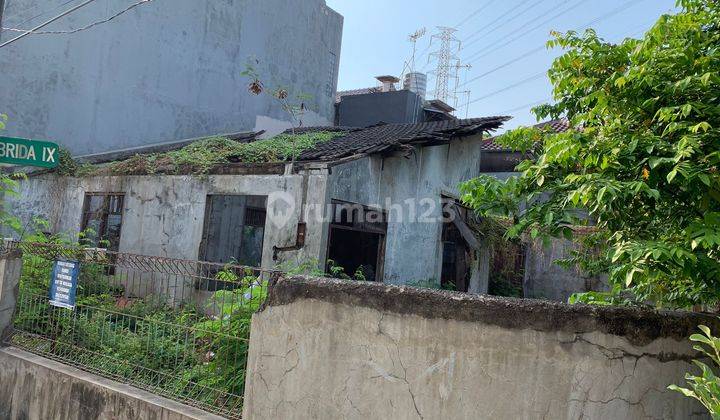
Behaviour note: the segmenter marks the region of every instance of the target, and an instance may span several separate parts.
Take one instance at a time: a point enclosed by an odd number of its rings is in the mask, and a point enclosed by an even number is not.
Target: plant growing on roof
[[[247,87],[250,93],[256,95],[267,93],[278,102],[285,113],[290,117],[292,134],[295,134],[295,129],[303,126],[302,118],[307,110],[306,103],[312,99],[311,95],[303,93],[295,94],[291,94],[288,88],[280,85],[266,91],[265,85],[261,80],[262,78],[252,63],[248,62],[245,69],[241,74],[242,76],[249,77],[250,81]],[[253,59],[255,65],[259,65],[259,60]]]
[[[533,237],[574,237],[570,226],[595,221],[599,233],[590,237],[600,252],[581,253],[578,258],[608,271],[615,294],[628,291],[639,301],[651,301],[659,305],[679,307],[720,302],[720,101],[720,2],[705,0],[680,0],[681,13],[662,16],[641,40],[627,39],[616,45],[603,41],[595,32],[555,34],[549,45],[568,50],[554,62],[549,72],[556,103],[538,106],[533,110],[539,119],[566,115],[577,130],[554,134],[531,129],[514,130],[498,141],[522,152],[537,146],[535,158],[519,164],[520,176],[504,182],[486,176],[463,184],[464,200],[484,215],[512,215],[514,222],[509,233],[510,237],[527,233]]]

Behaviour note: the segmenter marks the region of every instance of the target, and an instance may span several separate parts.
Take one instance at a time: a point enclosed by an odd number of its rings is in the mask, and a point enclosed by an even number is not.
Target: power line
[[[544,72],[538,74],[519,81],[510,85],[487,94],[481,97],[469,100],[462,106],[466,107],[466,114],[468,111],[469,105],[495,95],[506,91],[536,79],[546,73]],[[616,14],[635,4],[627,4],[611,11],[592,20],[581,28],[585,28],[590,26]],[[657,20],[653,19],[633,28],[629,34],[623,36],[623,37],[634,36],[647,30],[646,27]],[[513,112],[540,104],[540,103],[549,101],[553,98],[548,98],[543,100],[530,103],[508,110],[500,112],[500,114]],[[530,51],[519,58],[523,58],[529,55]],[[472,81],[472,80],[464,82],[463,85]],[[639,0],[638,3],[643,1],[645,0]],[[518,60],[510,60],[514,62]]]
[[[86,1],[48,20],[39,25],[24,33],[1,44],[0,45],[0,49],[27,36],[40,29],[60,19],[65,16],[70,14],[79,9],[95,1],[96,0],[86,0]]]
[[[486,9],[495,0],[489,0],[481,6],[467,16],[460,22],[454,27],[457,28],[466,23],[475,16],[479,13]],[[418,55],[418,59],[422,57],[429,51],[432,46],[432,37],[429,43]],[[424,71],[429,63],[429,60],[421,67],[420,71]]]
[[[145,3],[148,3],[154,0],[141,0],[135,3],[134,3],[122,10],[104,19],[97,21],[91,23],[82,27],[71,30],[53,31],[39,31],[31,30],[30,34],[31,33],[36,35],[55,34],[72,34],[89,29],[102,24],[109,22],[114,19],[120,16]],[[26,32],[28,31],[20,29],[12,28],[2,28],[6,30],[18,32]]]
[[[481,6],[463,19],[461,22],[456,25],[455,24],[455,28],[458,28],[469,21],[471,19],[479,13],[487,8],[494,0],[490,0],[485,3],[485,4]]]
[[[543,44],[541,47],[535,48],[524,53],[519,56],[512,59],[485,72],[463,83],[460,87],[473,82],[497,71],[509,66],[529,56],[547,48]]]
[[[507,114],[511,113],[531,107],[533,107],[549,101],[553,99],[549,97],[538,101],[531,102],[514,108],[501,111],[497,114],[503,115],[501,114]]]
[[[61,4],[52,8],[52,9],[46,11],[26,19],[19,23],[14,26],[21,26],[36,19],[37,18],[47,14],[67,5],[71,3],[76,0],[68,0]],[[23,11],[22,13],[38,8],[40,5],[38,4]],[[0,33],[11,28],[0,28]]]
[[[511,13],[515,12],[517,8],[529,2],[531,0],[524,0],[517,5],[513,5],[504,13],[494,19],[489,23],[487,25],[483,25],[479,30],[474,32],[465,38],[462,42],[465,42],[471,38],[479,33],[484,31],[491,27],[507,16]],[[539,4],[542,0],[540,0],[534,4]],[[507,20],[502,22],[506,25]]]
[[[529,77],[512,84],[505,87],[489,93],[485,95],[468,101],[465,106],[472,104],[496,95],[522,85],[529,82],[536,80],[546,75],[546,71],[542,71]]]
[[[460,87],[473,82],[497,71],[507,67],[529,56],[546,49],[545,45],[541,45],[522,54],[481,74],[470,79],[459,86]],[[604,14],[590,21],[584,25],[574,30],[581,30],[615,15],[645,0],[638,0],[634,2],[627,3]]]
[[[578,7],[590,0],[578,0],[576,3],[565,9],[542,21],[538,24],[524,31],[523,32],[499,45],[495,45],[491,50],[481,50],[466,59],[469,63],[472,60],[477,60],[486,56],[522,38],[552,21]]]
[[[465,41],[468,40],[474,36],[483,32],[487,32],[469,42],[465,42],[464,43],[464,49],[476,43],[480,40],[485,38],[499,28],[512,22],[522,16],[528,11],[531,10],[544,1],[545,0],[539,0],[531,5],[519,12],[515,14],[510,18],[504,21],[498,23],[494,26],[489,25],[480,29],[467,37]]]

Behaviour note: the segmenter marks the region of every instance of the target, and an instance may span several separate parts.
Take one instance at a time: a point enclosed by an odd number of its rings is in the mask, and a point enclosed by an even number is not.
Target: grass
[[[72,159],[62,162],[57,172],[62,175],[75,176],[85,176],[106,173],[113,175],[176,174],[206,174],[214,168],[229,163],[261,163],[284,162],[296,159],[301,153],[314,147],[318,144],[326,142],[344,134],[340,132],[330,132],[320,131],[293,135],[289,134],[282,134],[268,139],[264,139],[249,143],[242,143],[222,137],[211,137],[194,142],[178,150],[161,153],[143,155],[139,154],[127,159],[102,166],[96,165],[89,168],[77,165]]]

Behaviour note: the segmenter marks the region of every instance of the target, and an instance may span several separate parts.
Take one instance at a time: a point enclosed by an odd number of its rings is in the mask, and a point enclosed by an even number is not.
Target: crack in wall
[[[397,377],[397,379],[404,381],[407,386],[408,392],[409,393],[415,410],[417,414],[420,419],[425,419],[421,413],[417,404],[416,398],[412,390],[412,387],[410,383],[407,378],[407,369],[403,363],[400,354],[399,344],[397,342],[393,337],[386,333],[382,329],[382,322],[384,318],[385,314],[381,313],[378,321],[377,328],[377,333],[388,338],[394,345],[396,350],[398,362],[401,366],[403,371],[403,378]]]

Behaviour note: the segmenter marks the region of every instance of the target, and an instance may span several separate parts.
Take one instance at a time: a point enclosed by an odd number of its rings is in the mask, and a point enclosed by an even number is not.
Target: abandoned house
[[[160,162],[159,153],[180,149],[197,143],[186,141],[96,156],[92,160],[100,170],[85,174],[60,175],[56,172],[35,172],[22,182],[19,197],[6,197],[10,210],[29,226],[34,217],[46,220],[52,233],[92,231],[89,241],[120,252],[219,262],[231,262],[268,269],[294,266],[310,261],[322,266],[341,267],[346,276],[395,284],[431,285],[478,293],[487,293],[492,274],[509,270],[510,282],[528,283],[528,272],[537,277],[531,282],[557,282],[558,272],[541,268],[551,264],[541,251],[519,245],[509,263],[491,252],[468,211],[459,202],[458,184],[485,172],[505,177],[512,172],[519,156],[501,148],[485,135],[499,128],[508,117],[489,117],[408,124],[379,124],[361,129],[338,127],[300,128],[294,135],[334,132],[329,140],[316,143],[288,161],[252,163],[227,161],[200,174],[184,172],[182,168],[165,171],[141,167],[128,171],[113,170],[112,164],[130,162],[143,154]],[[531,289],[525,296],[566,300],[566,294],[546,293],[559,287],[584,291],[575,273],[563,273],[565,284]],[[257,142],[255,132],[233,135],[225,141],[244,143]]]

